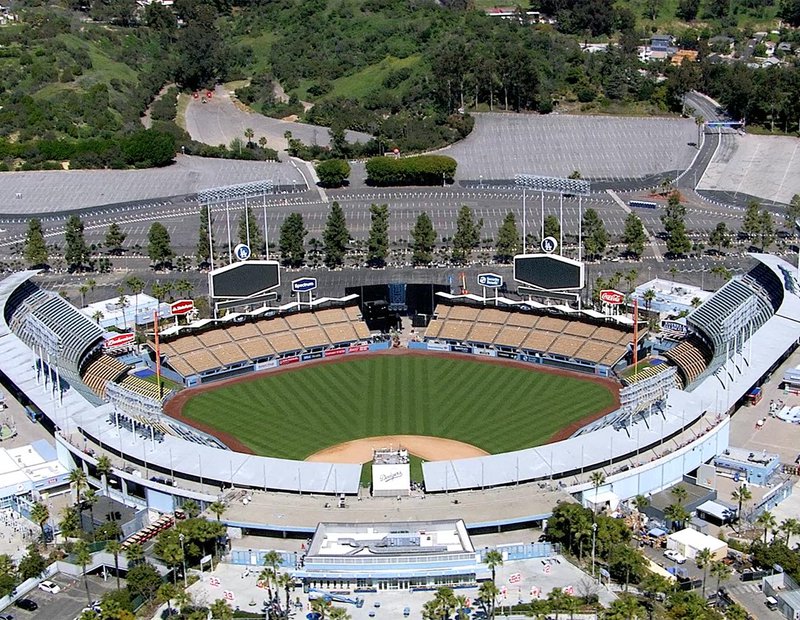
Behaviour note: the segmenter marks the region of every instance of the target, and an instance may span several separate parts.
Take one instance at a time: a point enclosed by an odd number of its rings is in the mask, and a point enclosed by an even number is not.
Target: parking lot
[[[61,587],[61,591],[56,594],[47,593],[36,588],[24,596],[36,602],[39,606],[36,611],[24,611],[13,604],[2,612],[12,614],[16,620],[71,620],[79,616],[82,610],[86,607],[88,602],[83,580],[75,580],[61,574],[50,579]],[[103,594],[116,588],[116,580],[110,576],[105,580],[101,577],[91,575],[88,579],[91,600],[101,599]]]

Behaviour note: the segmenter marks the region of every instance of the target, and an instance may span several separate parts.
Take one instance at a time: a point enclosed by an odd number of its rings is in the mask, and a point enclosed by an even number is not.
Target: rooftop
[[[347,556],[400,555],[404,554],[474,552],[474,548],[469,538],[463,520],[364,523],[319,523],[309,549],[308,556]]]

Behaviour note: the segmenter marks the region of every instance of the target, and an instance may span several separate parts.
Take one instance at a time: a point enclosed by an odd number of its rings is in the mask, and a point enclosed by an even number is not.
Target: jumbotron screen
[[[584,285],[584,267],[583,263],[561,256],[546,254],[515,255],[514,262],[514,280],[529,286],[547,291],[574,290],[582,289]]]
[[[227,266],[214,271],[209,274],[210,286],[212,297],[217,298],[245,298],[280,286],[279,262],[273,261],[245,261]]]

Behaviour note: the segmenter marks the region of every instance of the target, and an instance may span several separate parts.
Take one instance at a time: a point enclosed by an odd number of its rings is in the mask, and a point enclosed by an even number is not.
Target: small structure
[[[637,287],[631,295],[631,301],[638,300],[639,309],[652,313],[657,319],[664,319],[692,311],[698,299],[701,303],[712,296],[711,292],[706,291],[699,287],[671,281],[659,278],[655,278]],[[645,295],[651,289],[655,295],[651,298],[651,294]]]
[[[710,550],[714,560],[721,560],[727,556],[728,545],[724,542],[714,537],[700,532],[694,529],[687,528],[669,535],[667,539],[667,549],[676,551],[684,556],[688,559],[694,559],[699,551],[706,549]]]
[[[126,295],[89,304],[80,311],[105,329],[114,328],[125,330],[130,329],[137,325],[151,324],[153,320],[153,313],[158,310],[160,319],[172,316],[169,304],[162,304],[154,297],[142,293],[135,295]]]
[[[790,620],[794,620],[800,616],[800,586],[788,575],[784,572],[779,572],[762,579],[762,590],[768,602],[773,604],[776,610]]]
[[[485,566],[481,564],[481,554],[476,552],[462,520],[361,523],[319,523],[299,570],[294,575],[304,581],[304,587],[333,589],[338,592],[365,589],[407,589],[423,587],[473,585],[488,572]]]
[[[750,484],[766,485],[768,480],[780,467],[780,455],[764,451],[756,452],[734,447],[729,447],[720,455],[714,458],[714,464],[720,474],[727,475],[735,479],[743,480]]]
[[[58,460],[55,449],[45,440],[36,440],[32,444],[6,449],[0,449],[0,505],[9,506],[24,496],[30,497],[45,492],[51,495],[69,491],[68,471]]]
[[[373,451],[372,478],[372,496],[405,496],[409,495],[411,488],[409,452],[405,449],[379,449]]]

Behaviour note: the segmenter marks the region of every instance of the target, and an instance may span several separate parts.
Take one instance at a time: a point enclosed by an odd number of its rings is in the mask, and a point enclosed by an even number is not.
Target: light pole
[[[181,547],[182,555],[182,562],[184,582],[184,588],[186,589],[188,586],[185,557],[184,546],[185,535],[182,533],[179,534],[179,539]]]
[[[596,533],[598,528],[598,524],[595,522],[592,523],[592,576],[595,580],[595,561],[596,539]]]

